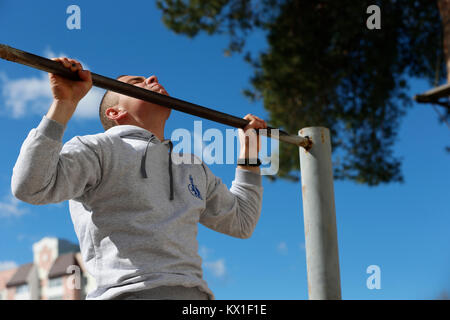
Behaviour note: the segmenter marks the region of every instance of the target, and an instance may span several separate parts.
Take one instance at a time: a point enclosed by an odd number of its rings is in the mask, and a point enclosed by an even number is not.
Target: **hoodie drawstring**
[[[170,196],[169,200],[173,200],[174,198],[173,182],[172,167],[172,159],[171,155],[173,147],[173,143],[169,140],[168,145],[169,143],[169,174],[170,182],[169,180],[170,186]],[[144,154],[141,160],[141,173],[143,178],[148,178],[147,172],[146,169],[146,160],[148,148],[149,145],[152,141],[154,137],[153,136],[149,138]]]
[[[152,137],[150,137],[147,143],[146,149],[141,161],[141,173],[143,178],[148,178],[146,168],[146,160],[148,147],[150,143],[153,139],[153,135]]]
[[[168,199],[173,200],[174,198],[173,182],[172,169],[172,161],[171,152],[172,154],[173,145],[171,141],[169,139],[169,168],[170,186],[170,198]]]

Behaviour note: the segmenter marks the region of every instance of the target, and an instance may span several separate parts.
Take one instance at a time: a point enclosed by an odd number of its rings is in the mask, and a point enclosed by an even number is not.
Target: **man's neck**
[[[164,139],[165,120],[158,121],[154,121],[154,119],[152,119],[152,121],[143,122],[145,121],[136,121],[134,118],[133,121],[126,121],[119,124],[124,125],[134,125],[140,127],[149,131],[153,134],[161,141],[165,140]]]
[[[148,123],[143,123],[141,127],[149,131],[155,135],[160,141],[163,141],[164,139],[164,133],[165,125],[165,121],[156,122],[152,121]]]
[[[160,129],[149,127],[151,128],[144,128],[147,130],[151,132],[161,141],[165,140],[164,139],[164,127],[163,127]]]

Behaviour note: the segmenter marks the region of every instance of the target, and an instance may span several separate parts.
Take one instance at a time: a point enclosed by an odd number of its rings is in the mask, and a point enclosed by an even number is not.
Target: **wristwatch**
[[[262,164],[259,158],[256,159],[252,158],[239,158],[237,163],[239,164],[237,165],[247,166],[258,167]]]

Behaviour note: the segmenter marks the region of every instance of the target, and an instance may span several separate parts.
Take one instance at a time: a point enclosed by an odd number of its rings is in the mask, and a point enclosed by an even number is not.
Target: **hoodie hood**
[[[146,147],[141,159],[141,165],[140,169],[143,180],[148,178],[146,166],[146,162],[147,154],[150,143],[167,145],[168,149],[168,158],[169,162],[168,171],[170,190],[170,200],[174,199],[173,179],[172,168],[172,159],[171,155],[173,147],[173,144],[170,139],[165,139],[161,141],[151,132],[143,128],[137,126],[131,125],[121,125],[110,128],[106,132],[106,134],[118,135],[122,138],[142,140],[147,142]]]
[[[151,132],[143,128],[137,126],[131,125],[119,125],[111,128],[106,131],[105,130],[105,134],[112,135],[118,135],[122,137],[133,137],[138,139],[140,138],[143,140],[147,140],[152,137],[153,137],[160,143],[162,142]]]

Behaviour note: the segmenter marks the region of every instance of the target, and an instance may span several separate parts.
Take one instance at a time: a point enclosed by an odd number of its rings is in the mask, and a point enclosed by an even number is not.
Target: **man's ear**
[[[127,117],[128,113],[125,109],[119,106],[115,106],[106,109],[105,114],[108,119],[115,121],[119,121]]]

